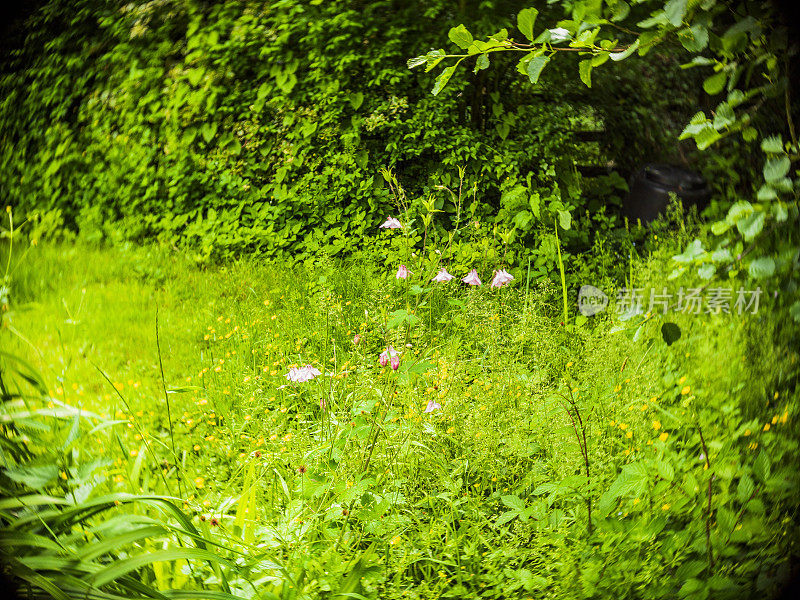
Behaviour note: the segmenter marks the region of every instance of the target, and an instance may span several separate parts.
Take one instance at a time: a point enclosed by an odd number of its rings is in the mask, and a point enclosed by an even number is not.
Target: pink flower
[[[401,279],[406,279],[410,273],[405,265],[401,264],[396,275],[396,278]]]
[[[491,286],[493,288],[498,287],[498,288],[513,280],[514,278],[511,274],[504,270],[500,270],[496,272],[496,273],[492,281]]]
[[[310,381],[322,373],[320,371],[309,364],[308,364],[303,367],[297,368],[292,368],[286,375],[287,379],[293,382],[303,382]]]
[[[427,406],[424,411],[425,413],[429,413],[437,409],[441,409],[441,405],[435,401],[436,400],[430,399]]]
[[[394,366],[395,358],[397,359],[397,364],[399,367],[399,355],[397,351],[389,344],[388,349],[380,354],[379,361],[382,367],[387,366],[391,360],[392,364],[392,368],[396,370],[398,368]]]
[[[441,268],[437,275],[431,280],[438,282],[446,282],[454,278],[448,273],[445,268]]]
[[[357,334],[354,336],[353,343],[356,345],[360,343],[362,338],[361,334]]]
[[[397,229],[402,228],[402,224],[398,219],[393,217],[389,217],[383,224],[378,227],[380,228]]]
[[[463,278],[462,281],[470,285],[480,286],[481,282],[477,274],[477,269],[472,269],[468,274],[468,275]]]
[[[400,359],[399,354],[396,353],[391,356],[390,361],[391,367],[395,372],[399,367],[400,363]]]

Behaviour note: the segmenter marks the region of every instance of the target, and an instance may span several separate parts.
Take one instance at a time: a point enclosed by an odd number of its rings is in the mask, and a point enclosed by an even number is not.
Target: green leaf
[[[499,136],[504,140],[506,139],[510,131],[510,126],[506,121],[495,124],[495,128]]]
[[[527,8],[519,11],[517,18],[517,24],[518,28],[528,40],[533,41],[535,38],[533,31],[535,22],[538,15],[538,10],[534,8]]]
[[[4,468],[2,472],[7,477],[12,480],[23,484],[32,489],[37,490],[42,489],[57,478],[58,474],[58,467],[54,464],[49,465],[33,466],[16,465]]]
[[[757,200],[764,202],[775,200],[779,197],[776,192],[769,184],[763,184],[759,189],[757,193]]]
[[[698,270],[698,274],[701,279],[706,280],[710,279],[714,275],[716,271],[716,265],[709,263],[702,265]]]
[[[664,10],[668,21],[675,27],[679,27],[681,24],[686,13],[687,7],[687,0],[669,0],[665,5]]]
[[[213,139],[216,134],[217,130],[217,123],[206,123],[201,128],[201,132],[202,136],[207,143]]]
[[[473,36],[462,23],[456,27],[451,28],[448,34],[448,38],[461,49],[464,50],[468,49],[473,42]]]
[[[777,222],[783,222],[787,220],[788,216],[788,211],[785,205],[781,202],[777,202],[772,206],[773,210],[773,214]]]
[[[708,31],[706,26],[698,23],[696,23],[689,28],[684,29],[678,32],[678,38],[683,47],[690,52],[700,52],[708,46],[709,36]],[[700,63],[697,61],[703,61],[703,57],[695,57],[689,66],[695,66]],[[714,63],[708,58],[704,64]],[[685,68],[683,64],[681,68]]]
[[[558,213],[559,223],[563,230],[569,230],[571,226],[571,216],[569,212],[564,210],[559,210]]]
[[[434,96],[438,95],[447,84],[449,80],[452,76],[455,70],[455,64],[444,69],[436,79],[432,92]]]
[[[348,98],[352,108],[356,111],[362,105],[364,98],[364,94],[361,92],[355,92],[350,94]]]
[[[742,132],[742,137],[744,141],[749,143],[756,139],[758,131],[753,127],[751,126],[746,128]]]
[[[515,495],[508,495],[501,497],[501,500],[505,506],[517,511],[522,511],[525,507],[525,502]]]
[[[766,153],[770,153],[779,154],[783,152],[783,144],[781,135],[777,134],[779,135],[774,135],[764,138],[761,143],[761,147],[762,151]]]
[[[536,56],[530,60],[527,66],[527,73],[530,79],[530,82],[535,85],[537,83],[541,73],[545,66],[550,60],[549,56],[542,55],[540,56]]]
[[[752,261],[748,267],[748,271],[751,276],[756,279],[761,279],[771,277],[775,271],[775,261],[770,257],[762,257]]]
[[[763,171],[765,180],[770,183],[776,182],[785,177],[789,171],[791,164],[790,159],[784,155],[777,158],[771,158],[766,161]]]
[[[738,230],[744,237],[746,241],[750,241],[762,231],[765,219],[765,213],[761,211],[757,212],[754,212],[736,222],[736,225]]]
[[[512,510],[504,513],[496,520],[495,525],[499,526],[509,522],[518,517],[520,513]]]
[[[740,479],[737,488],[737,497],[740,503],[746,502],[751,496],[755,489],[755,484],[750,476],[745,473]]]
[[[428,59],[427,55],[421,55],[416,57],[408,59],[407,64],[408,68],[411,69],[426,63]]]
[[[706,93],[710,95],[715,95],[719,93],[723,90],[727,79],[727,74],[723,71],[719,72],[705,79],[703,83],[703,88]]]
[[[614,62],[623,60],[628,57],[639,48],[640,44],[640,40],[638,37],[627,49],[621,52],[613,52],[609,54],[610,59]]]
[[[731,124],[735,122],[736,118],[734,111],[727,102],[722,102],[717,107],[713,122],[713,127],[718,131],[729,126]]]
[[[427,62],[425,72],[429,72],[439,64],[444,58],[446,54],[444,50],[439,49],[430,51],[426,56]]]
[[[755,461],[753,467],[754,473],[758,479],[764,482],[769,478],[771,470],[771,466],[769,458],[764,450],[762,449]]]
[[[629,15],[630,11],[630,5],[624,0],[616,0],[618,1],[611,6],[612,11],[612,15],[610,19],[612,22],[616,22],[624,20]]]
[[[753,207],[748,201],[736,201],[729,209],[726,219],[727,223],[732,226],[738,223],[743,218],[750,214],[754,211]]]
[[[482,54],[477,57],[475,68],[474,68],[473,72],[476,73],[480,70],[483,70],[489,67],[490,63],[489,58],[487,54]]]
[[[592,60],[594,59],[588,59],[582,60],[579,64],[579,76],[582,82],[589,88],[591,88],[591,72],[593,67]]]

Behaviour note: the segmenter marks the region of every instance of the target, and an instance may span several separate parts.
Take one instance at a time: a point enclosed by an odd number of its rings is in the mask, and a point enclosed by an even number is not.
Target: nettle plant
[[[697,111],[678,138],[694,140],[700,152],[719,142],[739,137],[745,146],[759,148],[763,153],[763,168],[748,197],[729,198],[725,217],[712,224],[708,247],[700,240],[693,241],[685,252],[675,257],[677,278],[687,267],[697,268],[702,279],[710,279],[720,272],[731,278],[741,273],[774,284],[785,292],[792,316],[800,322],[800,301],[796,300],[800,262],[800,241],[798,237],[798,177],[793,165],[800,159],[800,147],[793,121],[796,105],[790,95],[790,59],[796,55],[797,47],[790,42],[786,22],[769,2],[738,2],[733,4],[714,0],[580,0],[564,3],[565,19],[542,27],[537,26],[538,9],[528,8],[517,13],[518,34],[503,29],[483,40],[475,38],[463,24],[449,30],[449,38],[461,51],[453,54],[437,48],[407,61],[410,69],[424,65],[427,72],[444,65],[431,91],[438,96],[463,63],[472,65],[475,73],[485,70],[499,53],[518,53],[517,71],[536,86],[544,69],[561,55],[564,61],[576,56],[578,78],[588,87],[592,86],[592,71],[606,63],[647,56],[656,46],[681,46],[688,57],[681,69],[697,68],[708,71],[701,87],[709,97],[720,99],[712,111]]]

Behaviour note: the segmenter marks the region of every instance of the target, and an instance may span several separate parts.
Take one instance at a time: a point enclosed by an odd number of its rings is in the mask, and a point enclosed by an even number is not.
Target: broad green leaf
[[[362,105],[364,98],[364,94],[361,92],[355,92],[350,94],[348,98],[352,108],[356,111]]]
[[[640,40],[638,37],[627,49],[621,52],[613,52],[608,55],[612,61],[619,61],[623,60],[628,57],[639,48],[640,44]]]
[[[499,526],[511,521],[516,518],[518,518],[520,514],[518,511],[512,510],[513,511],[508,511],[504,513],[496,520],[495,525]]]
[[[616,22],[624,20],[629,15],[630,11],[630,5],[624,0],[616,0],[618,1],[611,6],[612,12],[611,21]]]
[[[517,20],[517,25],[519,29],[528,40],[533,41],[535,38],[533,31],[535,22],[538,15],[538,10],[534,8],[525,8],[518,13]]]
[[[591,73],[593,66],[592,59],[582,60],[579,64],[579,76],[582,82],[589,88],[591,88]]]
[[[771,466],[769,458],[764,450],[761,450],[754,463],[753,467],[756,477],[763,482],[766,482],[770,475],[771,470]]]
[[[736,116],[733,110],[727,102],[722,102],[717,107],[713,122],[713,127],[718,131],[729,126],[736,121]]]
[[[716,265],[709,263],[702,265],[698,270],[698,274],[701,279],[706,280],[710,279],[715,274],[716,270]]]
[[[738,230],[744,237],[746,241],[750,241],[762,231],[765,218],[765,213],[761,211],[751,213],[751,214],[737,221],[736,225]]]
[[[714,235],[720,235],[727,231],[733,225],[724,220],[723,221],[719,221],[712,223],[711,230]]]
[[[769,158],[766,162],[763,171],[764,177],[767,182],[772,183],[779,181],[787,175],[791,166],[790,158],[784,155],[777,158]]]
[[[787,220],[788,216],[788,211],[785,205],[781,202],[776,202],[772,207],[774,216],[777,222],[783,222]]]
[[[425,55],[421,55],[407,60],[407,65],[410,70],[411,69],[426,63],[429,58]]]
[[[744,141],[749,143],[756,139],[758,132],[754,127],[751,126],[746,128],[742,131],[742,137]]]
[[[723,71],[714,74],[704,80],[703,84],[703,88],[706,93],[710,95],[715,95],[722,91],[727,80],[727,74]]]
[[[757,200],[764,202],[774,200],[778,198],[776,191],[768,184],[763,184],[759,189],[757,193]]]
[[[705,254],[705,250],[703,248],[702,243],[699,239],[695,239],[692,243],[690,243],[682,254],[671,257],[677,262],[686,263],[690,263],[701,256]]]
[[[434,96],[438,95],[441,91],[447,84],[449,80],[452,76],[455,70],[455,64],[444,69],[436,79],[432,92]]]
[[[766,153],[770,153],[779,154],[783,152],[783,144],[782,139],[780,134],[774,135],[764,138],[761,143],[761,147],[762,151]]]
[[[58,467],[54,464],[37,466],[11,465],[3,469],[3,474],[10,479],[16,482],[21,483],[32,489],[37,490],[42,489],[57,478],[58,474]]]
[[[685,49],[691,52],[700,52],[705,49],[708,44],[709,36],[706,26],[698,23],[696,23],[690,27],[682,30],[677,33],[679,40]],[[692,62],[687,65],[682,65],[681,68],[686,68],[690,66],[696,66],[699,64],[713,64],[712,60],[701,57],[695,57]]]
[[[687,5],[687,0],[669,0],[664,7],[664,11],[669,22],[675,27],[679,27],[681,24],[686,13]]]
[[[732,226],[746,216],[750,214],[754,211],[753,207],[748,201],[738,201],[729,208],[726,218],[727,223]]]
[[[750,476],[745,472],[740,479],[737,488],[737,497],[740,503],[744,503],[749,500],[755,489],[755,484]]]
[[[425,72],[429,72],[433,69],[443,60],[446,55],[445,51],[441,49],[431,50],[426,56],[427,62]]]
[[[487,54],[482,54],[477,57],[475,68],[474,68],[473,72],[476,73],[480,70],[483,70],[489,67],[490,63],[489,58]]]
[[[569,212],[564,210],[559,210],[558,213],[559,223],[561,227],[565,230],[569,230],[571,226],[571,216]]]
[[[448,34],[448,38],[461,49],[466,51],[473,42],[473,36],[462,23],[456,27],[451,28]]]
[[[536,84],[543,69],[550,59],[548,56],[543,55],[537,56],[531,59],[527,66],[527,73],[532,84]]]
[[[525,507],[525,502],[515,495],[507,495],[500,498],[505,506],[517,511],[522,511]]]
[[[762,257],[752,261],[748,267],[748,271],[751,276],[756,279],[761,279],[771,277],[775,271],[775,263],[772,257]]]
[[[711,256],[712,261],[716,263],[724,263],[731,262],[733,259],[731,252],[728,248],[723,248],[713,252]]]

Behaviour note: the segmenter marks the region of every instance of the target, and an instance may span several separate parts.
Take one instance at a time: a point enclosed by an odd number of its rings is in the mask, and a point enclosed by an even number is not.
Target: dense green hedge
[[[642,79],[618,69],[612,86],[595,85],[591,105],[575,76],[555,72],[536,90],[517,75],[513,61],[454,82],[436,98],[429,93],[433,76],[407,70],[408,56],[442,45],[444,31],[459,22],[484,35],[513,24],[516,13],[526,2],[285,1],[278,2],[170,0],[150,1],[53,0],[27,21],[28,39],[6,62],[1,87],[0,193],[7,203],[24,209],[60,209],[67,224],[89,237],[138,240],[157,236],[170,243],[196,248],[200,258],[255,250],[274,255],[322,251],[334,255],[367,247],[382,249],[376,226],[394,210],[380,167],[392,167],[411,197],[436,193],[440,227],[447,227],[456,210],[438,184],[453,184],[458,165],[466,166],[468,183],[478,185],[476,214],[511,228],[520,209],[514,194],[503,193],[524,180],[573,208],[597,210],[578,186],[566,186],[574,160],[632,162],[659,147],[665,132],[650,100],[663,95],[654,84],[631,84]],[[604,123],[613,132],[593,154],[570,136],[573,131]],[[538,240],[534,225],[517,220],[517,242],[531,244]],[[565,241],[572,246],[590,243],[585,231]]]

